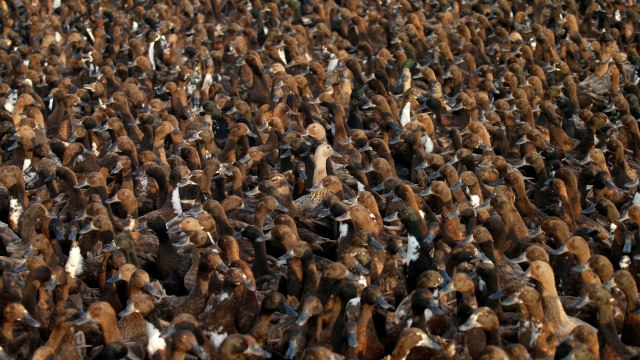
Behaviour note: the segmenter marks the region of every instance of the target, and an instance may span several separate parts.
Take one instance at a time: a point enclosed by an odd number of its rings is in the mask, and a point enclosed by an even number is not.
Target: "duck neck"
[[[417,217],[417,222],[419,226],[421,234],[425,234],[421,239],[425,239],[427,231],[427,226],[426,222],[421,214],[421,209],[419,209],[417,202],[413,193],[410,193],[409,196],[403,197],[403,199],[408,206],[414,211]],[[377,221],[381,222],[381,219],[377,219]],[[375,207],[375,208],[377,212],[377,207]]]
[[[340,143],[348,138],[348,135],[344,119],[344,115],[341,113],[334,113],[335,132],[334,141],[334,147],[339,147]]]
[[[541,282],[541,287],[542,305],[545,317],[550,322],[556,327],[560,326],[561,327],[571,323],[563,308],[555,286],[555,283],[552,279],[551,282],[548,286]]]
[[[229,136],[220,156],[220,160],[224,162],[233,162],[236,160],[235,157],[235,152],[237,148],[238,144],[238,137],[236,136]]]
[[[627,304],[627,314],[631,314],[637,310],[638,308],[638,302],[639,296],[635,286],[633,286],[630,284],[626,284],[626,285],[622,287],[622,291],[624,292]]]
[[[563,216],[565,221],[569,224],[571,229],[575,229],[576,227],[576,222],[575,215],[568,200],[569,199],[561,199],[561,207]]]
[[[133,264],[134,265],[139,268],[141,268],[138,259],[136,251],[132,243],[131,245],[124,249],[123,250],[127,263]]]
[[[345,309],[346,299],[339,299],[335,304],[334,310],[331,315],[331,320],[330,324],[328,328],[331,332],[331,338],[332,344],[334,349],[339,349],[342,342],[342,337],[344,333],[344,327],[345,323],[344,318]]]
[[[251,332],[251,334],[261,346],[265,346],[268,336],[268,329],[269,329],[273,313],[269,312],[267,313],[263,313],[261,314]]]
[[[406,222],[405,226],[406,226],[409,233],[415,237],[415,238],[418,242],[422,242],[426,237],[426,232],[423,232],[423,230],[419,221],[420,220],[414,219],[416,220],[410,220]]]
[[[252,269],[256,278],[258,278],[269,273],[269,268],[267,259],[266,244],[263,242],[258,242],[254,241],[253,246],[255,254],[254,261]]]
[[[327,171],[326,167],[327,161],[327,157],[320,156],[315,159],[314,163],[313,184],[314,185],[319,184],[326,176],[327,178]]]
[[[110,317],[102,319],[99,323],[102,329],[105,344],[109,344],[114,342],[118,342],[123,340],[115,318],[116,317]]]
[[[164,168],[169,168],[169,166],[166,155],[165,146],[165,141],[167,134],[163,134],[159,136],[156,133],[156,137],[154,138],[153,145],[153,152],[158,158],[162,163]]]
[[[258,162],[257,166],[258,180],[260,181],[269,179],[271,176],[271,172],[269,167],[266,161],[266,159],[263,159]]]
[[[599,335],[604,343],[612,348],[617,353],[620,355],[629,356],[631,355],[626,346],[622,342],[618,336],[614,322],[611,305],[608,301],[606,304],[599,304],[598,310]]]
[[[313,344],[317,344],[321,342],[322,322],[318,315],[314,315],[308,320],[307,337],[308,341]]]
[[[38,290],[40,287],[41,283],[38,279],[34,279],[27,282],[26,288],[24,292],[24,297],[22,303],[27,311],[32,314],[35,314],[36,310],[36,305],[38,301]]]
[[[186,356],[186,351],[181,349],[177,349],[173,351],[170,357],[170,360],[184,360]]]
[[[2,329],[2,333],[6,340],[12,340],[13,338],[13,333],[14,321],[10,320],[6,320],[3,322]]]
[[[166,229],[159,228],[161,229],[154,229],[159,241],[159,246],[168,250],[175,252],[177,252],[177,251],[172,244]]]
[[[530,201],[526,193],[524,182],[520,180],[510,184],[515,194],[516,199],[515,203],[519,211],[531,217],[534,217],[538,215],[538,211],[537,210]]]
[[[317,290],[319,282],[318,270],[314,259],[312,254],[309,258],[302,261],[303,271],[303,296],[315,294]]]
[[[547,321],[545,317],[543,309],[542,304],[539,300],[534,304],[526,305],[527,311],[530,317],[530,321],[532,321],[537,324],[542,324],[546,322]]]
[[[502,347],[501,339],[499,331],[499,326],[495,326],[485,330],[488,336],[487,337],[487,345],[491,345],[499,347]]]
[[[193,299],[206,299],[207,294],[208,296],[209,281],[212,271],[203,271],[199,269],[197,275],[197,279],[196,283],[191,292],[189,296]],[[197,251],[197,249],[194,250]]]
[[[288,271],[287,276],[287,280],[288,294],[296,297],[301,299],[301,294],[304,272],[303,265],[300,259],[296,258],[288,259],[287,265]]]
[[[376,340],[368,338],[368,325],[372,318],[372,310],[373,306],[365,302],[361,299],[361,303],[362,302],[360,315],[357,322],[357,349],[359,353],[365,350],[365,347]]]
[[[69,330],[73,327],[68,324],[69,323],[62,322],[55,325],[51,332],[47,341],[45,345],[54,350],[58,349],[62,341],[67,334],[69,334]]]

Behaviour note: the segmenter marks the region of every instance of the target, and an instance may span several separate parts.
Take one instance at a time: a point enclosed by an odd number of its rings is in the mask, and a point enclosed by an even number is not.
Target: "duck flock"
[[[0,0],[0,310],[0,359],[509,359],[631,359],[640,353],[640,306],[637,282],[640,257],[640,101],[640,5],[634,0],[543,1],[471,0],[275,0],[77,1]]]

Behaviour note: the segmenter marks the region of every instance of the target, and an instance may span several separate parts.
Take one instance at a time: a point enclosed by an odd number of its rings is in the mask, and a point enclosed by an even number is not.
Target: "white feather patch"
[[[432,153],[434,148],[434,144],[430,137],[426,135],[424,136],[423,136],[425,151],[428,153],[426,154],[430,154]]]
[[[339,236],[338,241],[340,241],[340,239],[346,236],[348,232],[348,224],[346,223],[341,223],[339,226]]]
[[[148,57],[151,64],[153,70],[156,70],[156,67],[154,53],[154,49],[155,41],[152,41],[149,46],[148,53]]]
[[[408,238],[408,245],[407,258],[409,263],[416,261],[419,257],[419,251],[420,245],[417,240],[413,235],[409,235]]]
[[[411,112],[411,102],[407,102],[404,106],[401,115],[401,126],[404,127],[410,122]]]
[[[216,349],[219,348],[223,341],[227,338],[228,334],[223,331],[221,327],[217,331],[209,332],[206,334],[210,337],[210,342],[213,344]]]
[[[83,270],[83,259],[77,242],[73,242],[72,245],[67,262],[65,266],[65,271],[73,278],[81,274]]]
[[[16,198],[10,198],[10,213],[9,218],[10,224],[12,229],[16,229],[17,227],[23,212],[23,208],[20,204]]]
[[[17,90],[13,90],[9,95],[5,103],[4,107],[8,112],[13,114],[18,97],[18,92]]]
[[[146,331],[148,339],[147,351],[152,355],[159,351],[165,350],[166,346],[166,341],[161,337],[161,333],[151,322],[146,322]]]
[[[174,211],[177,215],[182,214],[182,209],[180,197],[179,192],[179,188],[177,187],[172,191],[171,198],[171,203],[174,210]]]

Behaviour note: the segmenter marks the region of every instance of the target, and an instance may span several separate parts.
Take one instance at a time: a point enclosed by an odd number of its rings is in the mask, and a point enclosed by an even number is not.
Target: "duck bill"
[[[281,204],[279,203],[277,203],[275,207],[275,209],[279,211],[284,213],[288,213],[289,211],[289,209]]]
[[[191,352],[197,356],[200,360],[204,360],[208,359],[208,355],[207,354],[202,347],[203,346],[198,345],[194,345],[190,350]]]
[[[52,276],[48,281],[46,285],[45,286],[45,291],[46,291],[50,293],[54,291],[58,284],[57,285],[57,280],[55,276]]]
[[[116,283],[122,279],[121,275],[118,273],[108,279],[106,281],[107,284],[112,284]]]
[[[284,356],[285,359],[294,359],[298,353],[299,349],[299,346],[297,341],[291,341],[290,340],[289,345],[286,352]]]
[[[396,213],[395,211],[394,213],[384,218],[383,221],[388,222],[396,221],[399,220],[397,211]]]
[[[317,191],[323,188],[322,184],[321,183],[317,183],[319,184],[316,184],[309,189],[309,191]]]
[[[123,317],[125,317],[134,313],[136,309],[135,308],[134,304],[131,302],[129,302],[126,308],[119,312],[118,316],[122,318]]]
[[[516,145],[522,145],[528,142],[529,141],[526,136],[526,135],[522,137],[516,141]]]
[[[376,302],[376,306],[377,305],[383,309],[387,310],[391,310],[395,308],[390,304],[388,303],[384,297],[379,297]]]
[[[579,302],[576,304],[575,304],[574,308],[578,309],[582,308],[588,304],[589,304],[590,300],[588,295],[586,296],[581,298]]]
[[[91,315],[86,312],[82,314],[81,317],[74,321],[74,325],[76,325],[76,326],[88,324],[94,322],[94,321],[91,317]]]
[[[516,264],[518,264],[523,263],[528,261],[526,254],[526,252],[524,252],[517,257],[513,259],[509,259],[510,262]]]
[[[553,255],[560,255],[565,253],[568,252],[568,249],[565,243],[561,247],[550,252],[552,256]]]
[[[470,234],[466,236],[464,240],[459,241],[459,244],[462,245],[470,244],[474,242],[474,239],[473,234]]]
[[[148,282],[146,282],[143,287],[143,290],[149,294],[157,298],[162,298],[163,296],[158,289],[157,289]]]
[[[245,354],[258,356],[259,357],[267,358],[271,358],[272,354],[261,348],[260,346],[255,345],[248,347],[246,351],[245,349]]]
[[[595,213],[597,211],[595,203],[589,207],[585,209],[582,210],[582,214],[587,215]]]
[[[283,307],[284,313],[293,318],[298,318],[299,316],[299,314],[285,301],[283,305]]]
[[[611,289],[616,286],[616,283],[614,277],[612,277],[602,285],[606,286],[609,289]]]
[[[295,321],[295,325],[298,326],[304,326],[308,321],[311,317],[311,315],[309,311],[305,307]]]
[[[134,232],[141,232],[147,229],[147,225],[146,222],[141,222],[135,227],[133,229]]]
[[[229,268],[224,262],[220,262],[216,268],[216,271],[223,273],[224,273],[229,270]]]
[[[501,289],[494,293],[489,295],[488,298],[491,300],[496,300],[505,296],[506,294],[506,290],[503,288],[501,288]]]
[[[383,250],[385,249],[383,245],[379,242],[378,243],[377,239],[371,235],[369,237],[369,246],[370,246],[378,250]]]
[[[451,191],[454,191],[461,188],[462,186],[463,185],[461,180],[459,178],[450,188]]]
[[[335,218],[335,221],[340,221],[338,222],[349,220],[351,219],[349,211],[346,211],[345,213]]]
[[[355,270],[360,274],[364,275],[368,275],[370,273],[369,269],[368,269],[361,264],[359,263],[358,262],[355,266]]]
[[[23,272],[24,271],[28,270],[28,266],[25,261],[25,263],[11,270],[12,273],[14,273],[18,274]]]
[[[624,210],[626,211],[620,216],[615,220],[618,222],[622,222],[630,219],[628,210]]]
[[[75,185],[74,184],[74,189],[81,189],[89,185],[87,179],[84,179],[83,181]]]
[[[505,306],[515,305],[515,304],[519,303],[518,295],[516,294],[514,294],[501,302],[502,305]]]
[[[463,324],[459,326],[459,330],[462,331],[468,331],[474,328],[476,328],[480,326],[480,325],[477,320],[477,314],[474,314]]]
[[[589,267],[588,263],[584,263],[584,264],[579,265],[572,268],[573,273],[574,272],[578,272],[579,273],[588,269],[589,269]]]
[[[94,230],[96,230],[96,228],[92,220],[89,224],[79,231],[80,236],[81,235],[86,234]]]
[[[113,175],[118,173],[123,169],[122,164],[118,161],[115,166],[111,169],[110,174]]]
[[[104,203],[109,204],[111,204],[116,203],[120,201],[117,194],[112,197],[104,201]]]
[[[118,249],[117,244],[116,246],[115,241],[113,241],[103,247],[103,252],[112,252]]]
[[[272,240],[271,232],[268,232],[268,233],[255,239],[256,242],[264,242]]]
[[[529,269],[528,267],[527,271],[524,272],[516,276],[515,280],[521,280],[519,281],[529,280],[531,277],[530,267]]]
[[[29,325],[30,326],[38,328],[41,326],[40,322],[34,318],[27,312],[25,311],[24,315],[23,316],[23,321]]]

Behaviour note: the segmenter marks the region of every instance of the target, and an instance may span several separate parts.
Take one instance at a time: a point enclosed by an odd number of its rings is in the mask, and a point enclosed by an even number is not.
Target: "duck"
[[[612,356],[628,358],[633,356],[635,352],[624,345],[618,336],[614,325],[611,307],[610,303],[612,299],[609,291],[603,284],[595,284],[581,300],[577,306],[581,307],[589,303],[595,304],[598,312],[598,330],[601,335],[599,339],[601,351],[606,356]]]
[[[537,285],[541,288],[539,291],[541,295],[544,315],[547,319],[553,330],[559,336],[567,336],[577,325],[589,325],[578,319],[568,317],[560,302],[551,266],[546,262],[538,260],[531,263],[529,267],[525,272],[521,278],[531,278],[537,281]]]
[[[169,238],[165,221],[159,216],[157,216],[147,223],[143,223],[138,227],[147,227],[153,231],[157,236],[159,241],[159,246],[156,261],[156,270],[161,279],[172,286],[176,289],[180,289],[183,285],[184,277],[191,266],[192,257],[187,254],[179,254]]]

